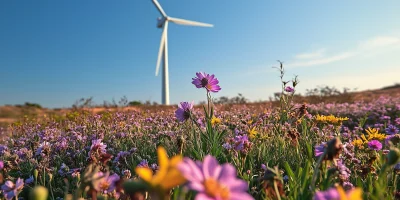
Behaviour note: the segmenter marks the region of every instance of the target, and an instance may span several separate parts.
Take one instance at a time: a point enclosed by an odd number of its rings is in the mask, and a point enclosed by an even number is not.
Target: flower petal
[[[210,197],[204,193],[198,193],[195,198],[195,200],[217,200],[214,198]]]
[[[137,167],[135,170],[135,171],[139,176],[141,178],[145,181],[149,183],[151,183],[152,177],[153,177],[153,173],[151,169],[142,167]]]
[[[221,171],[221,167],[219,167],[218,161],[213,156],[209,155],[208,155],[204,158],[203,165],[203,172],[205,179],[209,179],[207,178],[212,177],[215,179],[217,179],[218,178]],[[217,176],[214,176],[215,175]]]

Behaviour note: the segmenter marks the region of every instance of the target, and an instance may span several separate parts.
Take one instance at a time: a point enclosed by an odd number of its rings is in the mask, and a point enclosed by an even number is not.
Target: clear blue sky
[[[284,60],[288,79],[295,74],[300,78],[299,92],[321,85],[356,88],[360,90],[377,88],[400,82],[400,1],[396,0],[382,2],[361,0],[347,1],[291,1],[239,0],[235,1],[221,0],[158,0],[169,16],[215,24],[214,28],[190,27],[170,24],[169,32],[170,100],[175,104],[181,101],[200,101],[205,99],[205,91],[194,88],[190,80],[199,70],[215,74],[220,81],[221,91],[214,97],[227,96],[232,97],[239,93],[252,100],[265,100],[280,88],[278,73],[270,67],[279,65],[276,60]],[[150,0],[84,0],[55,1],[51,0],[1,0],[0,5],[0,104],[21,104],[28,101],[38,103],[46,107],[69,107],[79,98],[93,97],[96,103],[120,99],[124,95],[130,100],[148,100],[161,102],[161,76],[154,77],[155,67],[162,29],[156,29],[156,19],[160,15]]]

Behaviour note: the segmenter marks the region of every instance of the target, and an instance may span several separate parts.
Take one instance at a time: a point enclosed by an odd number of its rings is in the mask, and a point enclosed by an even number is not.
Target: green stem
[[[315,183],[318,175],[319,169],[320,166],[326,154],[326,149],[322,155],[320,155],[320,156],[317,163],[314,174],[313,174],[311,186],[311,189],[314,193],[315,189]]]

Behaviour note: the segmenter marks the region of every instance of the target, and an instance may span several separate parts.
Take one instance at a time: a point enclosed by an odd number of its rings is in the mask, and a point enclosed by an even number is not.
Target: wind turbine
[[[213,27],[213,25],[211,24],[204,23],[176,18],[167,16],[166,14],[157,0],[152,0],[152,1],[162,16],[157,19],[158,20],[157,27],[159,28],[163,28],[158,56],[155,75],[158,76],[159,68],[161,60],[163,56],[163,60],[162,93],[162,104],[169,105],[169,86],[168,63],[168,38],[167,34],[168,28],[168,23],[171,22],[181,25],[195,26],[208,27]]]

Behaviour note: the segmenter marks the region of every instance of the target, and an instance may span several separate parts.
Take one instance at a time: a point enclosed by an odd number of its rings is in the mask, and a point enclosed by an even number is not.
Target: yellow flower
[[[343,117],[336,117],[333,115],[326,116],[322,115],[317,115],[316,118],[317,121],[323,123],[339,124],[344,121],[348,120],[348,118],[347,117],[341,118]]]
[[[366,138],[364,134],[362,134],[361,137],[362,138],[364,142],[368,142],[368,140]]]
[[[363,144],[366,143],[362,141],[364,140],[358,139],[355,140],[351,143],[355,146],[359,147],[359,148],[363,147]]]
[[[217,118],[214,116],[213,116],[211,120],[211,124],[213,125],[216,124],[220,124],[221,123],[221,119]]]
[[[139,176],[142,179],[153,187],[159,187],[165,190],[169,190],[176,186],[183,184],[186,180],[185,179],[177,168],[177,166],[182,160],[182,155],[177,155],[173,157],[169,160],[166,150],[161,146],[157,149],[159,169],[154,176],[151,169],[143,167],[138,167],[134,170]]]
[[[351,190],[346,193],[343,188],[339,186],[337,189],[337,190],[339,194],[340,200],[362,200],[362,189],[360,188],[356,188]]]
[[[248,130],[249,137],[252,139],[255,138],[258,133],[255,129],[255,127],[253,127],[253,128]]]
[[[374,140],[384,140],[386,138],[385,134],[378,133],[380,132],[377,129],[373,128],[371,130],[370,126],[367,130],[366,128],[366,132],[368,133],[368,141],[376,139]]]

